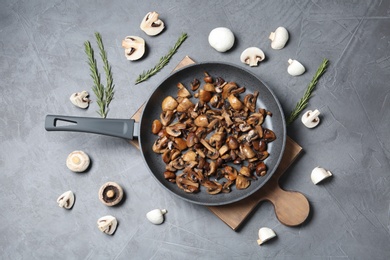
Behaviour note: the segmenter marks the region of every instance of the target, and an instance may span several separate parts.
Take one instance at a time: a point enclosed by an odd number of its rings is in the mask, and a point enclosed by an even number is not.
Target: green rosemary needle
[[[107,110],[109,106],[109,105],[113,98],[114,92],[114,88],[112,71],[107,58],[107,54],[104,48],[103,42],[100,33],[96,32],[95,35],[100,52],[100,55],[102,59],[104,67],[103,66],[106,76],[106,86],[104,90],[105,94],[105,104]]]
[[[157,65],[151,69],[148,70],[139,75],[135,82],[135,84],[141,83],[157,73],[166,65],[167,65],[172,57],[177,51],[181,44],[185,41],[188,36],[186,33],[182,33],[182,34],[177,41],[173,48],[170,49],[168,54],[165,56],[161,57]]]
[[[100,51],[100,55],[103,61],[104,67],[103,66],[106,76],[106,87],[101,83],[101,79],[100,74],[97,67],[97,63],[94,55],[94,51],[89,40],[84,43],[85,48],[85,52],[88,57],[88,63],[90,68],[91,76],[93,80],[93,85],[92,89],[96,96],[99,109],[98,113],[101,117],[106,118],[108,111],[108,107],[113,98],[114,92],[113,75],[112,77],[111,67],[108,62],[107,56],[103,43],[100,33],[95,33],[96,40]]]
[[[292,111],[287,119],[287,125],[290,125],[299,115],[302,111],[306,108],[313,91],[320,78],[325,72],[327,68],[329,62],[328,59],[324,59],[322,62],[313,78],[309,84],[303,96]]]

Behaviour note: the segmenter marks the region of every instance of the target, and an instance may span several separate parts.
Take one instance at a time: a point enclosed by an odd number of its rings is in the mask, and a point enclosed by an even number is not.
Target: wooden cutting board
[[[231,204],[220,206],[209,206],[208,209],[234,230],[237,230],[240,226],[261,201],[270,201],[273,205],[277,219],[283,224],[289,226],[296,226],[302,224],[308,217],[310,210],[310,206],[308,200],[302,193],[295,191],[287,191],[282,189],[279,184],[279,179],[298,156],[303,148],[287,136],[285,150],[279,166],[274,174],[268,182],[259,190],[250,196],[240,201]],[[173,69],[176,70],[185,66],[195,63],[190,57],[187,56]],[[141,106],[132,117],[137,123],[140,119],[142,114],[143,106]],[[138,140],[131,140],[130,142],[139,149],[139,145]]]

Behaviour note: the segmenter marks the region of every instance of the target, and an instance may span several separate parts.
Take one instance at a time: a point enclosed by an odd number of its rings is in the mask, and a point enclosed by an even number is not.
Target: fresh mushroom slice
[[[72,171],[75,172],[83,172],[89,167],[90,163],[90,159],[88,155],[85,152],[81,151],[74,151],[68,155],[66,162],[67,167]]]
[[[122,46],[125,50],[125,55],[128,61],[129,60],[134,61],[139,59],[144,55],[145,51],[145,42],[143,38],[136,36],[126,36],[124,40],[122,42]]]
[[[112,235],[115,231],[117,227],[117,219],[114,217],[110,215],[108,215],[98,219],[97,224],[100,231],[109,235]]]
[[[146,14],[142,21],[140,25],[141,30],[143,30],[147,35],[152,36],[158,35],[158,34],[162,32],[165,27],[164,23],[163,21],[159,19],[159,15],[158,13],[153,11]]]
[[[74,195],[72,191],[67,191],[58,197],[57,202],[58,203],[60,207],[67,209],[71,209],[74,204],[75,199]]]
[[[89,98],[88,99],[89,93],[86,91],[81,91],[83,92],[78,92],[74,93],[70,96],[70,100],[72,103],[73,104],[78,107],[81,108],[85,109],[88,108],[90,102],[91,102]]]
[[[265,55],[263,51],[260,49],[256,47],[249,47],[243,51],[240,57],[241,62],[244,63],[245,63],[252,67],[253,66],[257,66],[259,65],[257,64],[265,59]]]
[[[108,206],[112,206],[116,205],[122,200],[123,196],[123,189],[117,183],[113,182],[108,182],[101,186],[99,190],[99,200],[104,204]]]

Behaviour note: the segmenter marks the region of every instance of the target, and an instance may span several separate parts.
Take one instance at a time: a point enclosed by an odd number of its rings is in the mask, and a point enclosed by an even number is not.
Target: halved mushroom
[[[229,96],[233,90],[238,88],[237,84],[234,82],[227,82],[229,83],[225,84],[222,90],[222,97],[224,100],[229,97]]]
[[[191,150],[187,151],[187,152],[183,154],[182,158],[185,162],[196,161],[197,156],[196,152],[195,152]]]
[[[250,183],[249,178],[248,180],[245,176],[241,175],[238,175],[236,179],[236,188],[239,190],[245,189],[249,187]]]
[[[230,104],[233,109],[238,111],[242,109],[243,108],[243,104],[235,95],[231,94],[230,94],[228,98],[228,100]]]
[[[209,123],[208,119],[206,115],[200,115],[194,120],[194,124],[199,127],[206,127],[210,124]]]
[[[258,66],[258,63],[264,60],[265,59],[265,55],[263,51],[260,49],[256,47],[249,47],[243,51],[240,57],[241,62],[248,64],[250,66]]]
[[[237,179],[238,173],[236,169],[230,166],[225,166],[223,169],[224,177],[229,180],[233,181]]]
[[[168,96],[163,100],[162,105],[162,110],[165,111],[172,111],[178,106],[178,102],[171,96]]]
[[[267,168],[264,162],[261,162],[256,165],[256,169],[255,170],[257,175],[260,176],[264,176],[266,174],[267,170]]]
[[[263,138],[268,142],[271,142],[275,140],[276,139],[276,135],[275,134],[272,130],[266,128],[265,127],[264,132]]]
[[[169,125],[172,121],[174,117],[174,114],[172,110],[166,110],[168,111],[163,111],[160,115],[160,119],[163,126],[165,126]]]
[[[163,154],[167,147],[169,140],[166,136],[163,136],[165,137],[159,138],[154,142],[152,149],[155,153],[159,153]]]
[[[191,94],[188,90],[183,84],[179,82],[177,85],[178,89],[179,87],[178,93],[178,97],[187,97],[185,98],[191,97]]]
[[[195,91],[199,88],[200,84],[200,81],[199,80],[195,78],[190,84],[191,88],[191,90]]]
[[[154,134],[158,134],[162,128],[162,123],[158,120],[157,119],[153,121],[152,126],[152,133]]]
[[[250,159],[255,157],[256,155],[256,154],[252,149],[246,142],[245,144],[241,144],[240,147],[240,152],[244,155],[246,159]]]
[[[191,100],[186,97],[184,97],[178,105],[177,108],[177,112],[182,113],[182,112],[186,112],[190,109],[195,106],[191,101]]]
[[[160,15],[156,12],[150,12],[146,14],[140,25],[141,30],[143,30],[146,34],[150,36],[154,36],[160,33],[164,28],[164,22],[158,18],[159,16]]]
[[[122,42],[122,46],[125,50],[125,55],[128,61],[129,60],[134,61],[139,59],[144,55],[145,51],[145,41],[141,37],[135,36],[126,36],[124,40]]]

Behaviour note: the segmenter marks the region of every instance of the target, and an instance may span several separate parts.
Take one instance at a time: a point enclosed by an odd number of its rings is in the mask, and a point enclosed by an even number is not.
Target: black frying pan
[[[47,131],[65,131],[86,132],[106,135],[130,139],[134,137],[138,137],[141,150],[144,160],[151,173],[162,186],[179,197],[190,202],[203,205],[214,206],[222,205],[232,203],[244,199],[258,190],[267,182],[274,173],[282,157],[284,150],[286,138],[286,129],[284,115],[281,107],[277,99],[271,90],[258,78],[250,72],[231,64],[221,63],[198,63],[179,70],[167,77],[156,89],[149,98],[146,103],[139,125],[131,119],[111,119],[76,117],[50,115],[46,116],[45,127]],[[215,195],[210,195],[204,190],[195,194],[188,194],[178,188],[176,184],[171,183],[164,179],[163,174],[165,170],[165,163],[161,160],[161,155],[153,152],[152,147],[157,137],[151,133],[151,127],[154,119],[159,119],[161,112],[161,104],[164,98],[169,95],[173,96],[177,96],[177,83],[180,82],[189,88],[190,83],[195,77],[202,81],[204,76],[204,72],[208,72],[212,77],[221,77],[227,81],[235,81],[238,85],[246,88],[245,94],[252,93],[256,90],[260,92],[257,102],[257,108],[264,108],[272,112],[272,117],[267,117],[264,123],[264,127],[268,128],[275,132],[277,139],[268,145],[268,151],[270,155],[265,162],[268,167],[267,175],[251,182],[251,184],[246,190],[237,190],[233,187],[231,193],[223,193]],[[66,126],[58,123],[62,121],[68,122]]]

